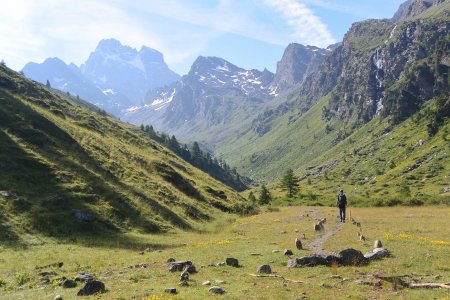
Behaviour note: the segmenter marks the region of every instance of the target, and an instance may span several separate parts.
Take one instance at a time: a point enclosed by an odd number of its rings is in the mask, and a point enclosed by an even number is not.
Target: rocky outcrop
[[[394,15],[391,19],[392,22],[397,22],[411,18],[416,16],[433,6],[439,5],[446,0],[408,0],[402,4]]]
[[[301,82],[309,75],[316,71],[317,69],[323,61],[328,50],[312,46],[305,46],[295,43],[291,43],[285,50],[282,58],[277,65],[277,70],[274,78],[270,85],[271,93],[278,95],[288,90],[288,89]]]

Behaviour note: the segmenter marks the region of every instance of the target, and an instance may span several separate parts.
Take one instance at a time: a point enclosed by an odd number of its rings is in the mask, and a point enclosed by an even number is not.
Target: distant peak
[[[108,39],[102,39],[97,46],[95,51],[105,52],[110,53],[114,53],[133,50],[131,51],[136,51],[136,50],[128,46],[122,45],[120,41],[116,39],[112,38]]]

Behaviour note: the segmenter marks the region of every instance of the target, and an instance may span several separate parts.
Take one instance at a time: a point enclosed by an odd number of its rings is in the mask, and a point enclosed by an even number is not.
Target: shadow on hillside
[[[79,242],[106,244],[112,240],[110,235],[117,236],[118,241],[123,241],[122,234],[110,217],[115,217],[116,223],[125,222],[145,232],[161,233],[165,229],[143,216],[126,195],[131,195],[149,205],[155,213],[174,226],[185,229],[192,229],[188,223],[169,209],[135,189],[119,181],[114,174],[98,165],[71,136],[51,122],[8,94],[4,93],[0,90],[0,129],[7,130],[8,134],[19,139],[42,158],[39,158],[27,152],[4,132],[0,131],[1,158],[0,167],[0,189],[10,190],[34,200],[21,211],[14,212],[28,219],[32,228],[45,235],[57,237],[73,237]],[[70,209],[82,209],[88,201],[93,205],[99,199],[80,199],[79,195],[70,192],[62,188],[52,168],[42,162],[46,160],[56,164],[56,168],[67,170],[81,178],[91,186],[93,195],[101,195],[112,208],[113,216],[96,216],[95,222],[88,222],[78,221],[70,215]],[[123,242],[116,242],[121,247],[143,247],[147,244],[131,240]],[[59,196],[52,199],[47,199],[49,194]],[[57,149],[64,149],[64,156]],[[157,248],[162,245],[152,245]],[[104,235],[109,237],[103,239]]]

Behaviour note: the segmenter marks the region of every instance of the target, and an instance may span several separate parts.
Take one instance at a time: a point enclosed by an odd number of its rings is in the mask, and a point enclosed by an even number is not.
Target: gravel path
[[[331,252],[323,250],[323,245],[327,240],[328,239],[338,233],[343,228],[344,224],[339,222],[333,229],[329,230],[327,230],[327,225],[330,225],[327,223],[324,224],[325,231],[323,235],[313,240],[307,244],[306,243],[305,248],[311,251],[315,254],[324,256],[332,254],[336,255],[336,253]],[[317,216],[317,212],[315,212],[315,216]]]

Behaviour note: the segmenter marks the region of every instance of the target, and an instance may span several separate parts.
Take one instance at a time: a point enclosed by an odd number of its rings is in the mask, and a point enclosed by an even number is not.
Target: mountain
[[[161,53],[153,49],[143,46],[140,51],[124,45],[114,39],[101,40],[93,53],[91,53],[87,61],[79,67],[72,63],[68,65],[58,58],[50,58],[39,64],[30,62],[22,70],[27,77],[45,84],[48,80],[53,87],[81,97],[117,116],[121,116],[123,110],[142,102],[148,90],[170,84],[178,80],[179,76],[168,68]]]
[[[138,128],[121,122],[105,114],[88,110],[81,100],[73,101],[63,93],[56,93],[42,85],[32,81],[0,64],[0,192],[0,229],[2,241],[19,241],[22,234],[42,234],[83,242],[86,236],[95,236],[96,240],[107,240],[118,234],[131,230],[145,232],[162,232],[176,228],[187,229],[199,228],[206,221],[219,217],[222,213],[236,211],[244,200],[235,192],[179,158],[172,152],[145,136]]]
[[[107,89],[111,89],[125,95],[132,104],[139,104],[143,101],[146,94],[150,89],[162,87],[178,80],[180,76],[170,70],[164,61],[162,53],[150,48],[144,46],[138,51],[131,47],[122,45],[118,40],[112,39],[105,39],[99,43],[94,52],[91,53],[88,59],[80,68],[81,73],[97,85]]]
[[[184,139],[195,137],[204,140],[219,138],[232,132],[236,119],[245,120],[251,117],[254,111],[274,96],[269,87],[274,75],[267,70],[262,71],[242,69],[223,59],[216,57],[204,57],[200,56],[193,64],[188,74],[182,77],[180,81],[166,88],[153,90],[147,95],[148,102],[144,106],[129,108],[124,119],[136,124],[151,124],[159,130],[168,132]]]
[[[192,66],[190,72],[177,83],[164,89],[155,89],[147,95],[147,104],[130,108],[125,115],[125,119],[135,124],[151,124],[159,130],[172,133],[184,139],[202,141],[213,145],[223,139],[238,134],[236,130],[244,124],[251,125],[256,113],[261,111],[277,96],[287,91],[293,86],[301,82],[318,68],[328,51],[320,48],[292,43],[287,47],[283,56],[277,66],[277,73],[273,74],[267,70],[262,71],[242,69],[220,58],[214,57],[199,57]],[[264,127],[257,130],[265,131]]]
[[[251,125],[244,124],[237,135],[228,137],[215,145],[215,150],[223,156],[230,165],[238,166],[239,173],[261,180],[276,180],[289,167],[300,170],[309,166],[317,157],[326,152],[330,154],[336,146],[350,138],[357,142],[352,136],[368,123],[376,122],[387,123],[391,130],[403,122],[419,115],[427,115],[433,103],[441,103],[437,99],[448,97],[449,85],[449,43],[447,37],[449,30],[450,3],[446,1],[435,5],[415,16],[395,23],[389,20],[369,20],[353,24],[343,41],[331,49],[318,69],[288,91],[271,101],[271,105],[253,119]],[[441,120],[438,127],[425,117],[419,130],[412,135],[419,141],[432,127],[436,133],[446,123]],[[445,104],[440,110],[438,105],[434,114],[445,115]]]
[[[279,94],[291,88],[302,81],[308,76],[316,71],[323,61],[328,50],[312,46],[305,46],[295,43],[291,43],[285,50],[281,60],[277,63],[277,70],[273,80],[270,85],[275,94]]]
[[[93,104],[105,109],[116,115],[120,115],[120,111],[131,105],[126,96],[108,89],[103,90],[85,77],[74,64],[68,65],[58,58],[48,58],[43,63],[39,64],[31,62],[25,65],[22,71],[28,77],[45,84],[48,80],[51,86],[51,87],[82,97],[80,98],[89,99]]]
[[[426,10],[433,6],[439,5],[446,0],[408,0],[402,4],[394,15],[391,19],[391,21],[396,22],[402,21],[416,16],[422,13]]]

